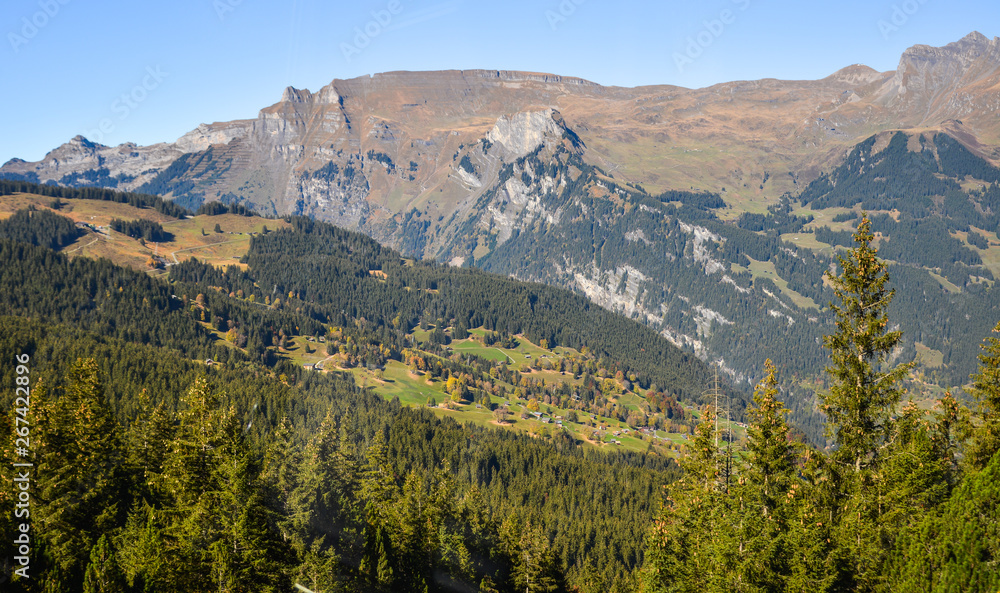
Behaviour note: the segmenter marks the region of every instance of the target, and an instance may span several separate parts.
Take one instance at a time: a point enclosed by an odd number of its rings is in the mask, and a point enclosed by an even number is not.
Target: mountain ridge
[[[822,274],[830,264],[853,203],[841,196],[807,204],[792,202],[815,183],[848,175],[851,156],[880,155],[900,132],[890,156],[921,174],[922,187],[902,178],[889,180],[894,191],[915,191],[925,205],[908,215],[931,218],[879,223],[890,246],[925,245],[932,232],[951,233],[946,243],[957,261],[898,262],[900,281],[923,290],[962,292],[962,296],[931,294],[943,320],[975,301],[976,318],[984,317],[982,292],[1000,270],[994,250],[994,190],[988,181],[959,171],[982,171],[1000,158],[1000,40],[974,34],[944,47],[915,46],[902,54],[898,70],[882,72],[855,63],[816,81],[733,81],[695,90],[672,86],[606,87],[577,78],[496,70],[388,73],[334,81],[316,91],[287,87],[279,102],[261,109],[257,118],[201,125],[173,143],[103,147],[78,136],[37,163],[10,161],[0,169],[0,175],[40,182],[104,186],[162,195],[194,209],[203,202],[245,203],[269,215],[306,215],[364,233],[412,257],[482,267],[518,278],[570,287],[604,306],[640,319],[701,358],[719,363],[736,380],[755,382],[764,346],[803,378],[821,372],[820,355],[813,352],[827,322]],[[941,355],[948,387],[962,384],[964,368],[946,368],[949,361],[975,357],[949,353],[948,339],[932,348],[915,337],[904,348],[905,357],[931,349]],[[884,203],[875,179],[869,179],[856,203]],[[939,162],[938,147],[947,145],[958,168]],[[955,331],[951,328],[920,326],[920,333]]]

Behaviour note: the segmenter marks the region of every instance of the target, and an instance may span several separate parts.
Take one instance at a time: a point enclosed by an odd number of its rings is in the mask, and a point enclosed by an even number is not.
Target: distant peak
[[[932,46],[921,44],[915,45],[907,49],[902,56],[904,60],[909,56],[942,55],[959,55],[975,58],[989,51],[992,46],[1000,45],[1000,38],[995,38],[991,40],[978,31],[973,31],[961,39],[941,47]]]
[[[297,89],[289,85],[284,91],[281,100],[281,102],[301,103],[306,101],[311,97],[311,93],[306,89]]]
[[[77,145],[81,146],[85,148],[92,148],[103,147],[103,145],[93,142],[88,139],[82,135],[75,135],[67,144]]]
[[[977,44],[987,44],[991,40],[981,33],[977,31],[973,31],[967,35],[960,40],[960,42],[965,42]]]

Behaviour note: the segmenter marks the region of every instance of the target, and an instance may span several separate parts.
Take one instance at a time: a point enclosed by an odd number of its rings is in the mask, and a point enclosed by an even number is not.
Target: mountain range
[[[816,81],[737,81],[695,90],[665,85],[621,89],[559,75],[490,70],[386,73],[333,82],[315,92],[290,87],[255,118],[201,125],[172,143],[107,147],[77,136],[34,163],[13,159],[0,167],[2,178],[75,186],[98,186],[160,195],[191,208],[210,201],[242,204],[271,215],[301,214],[363,232],[409,256],[477,266],[515,277],[569,287],[604,306],[645,322],[677,344],[721,365],[737,382],[756,382],[767,356],[799,386],[820,376],[825,359],[819,344],[832,319],[826,305],[834,296],[822,279],[862,209],[871,212],[898,291],[896,314],[906,337],[899,356],[920,362],[920,379],[950,387],[963,385],[975,363],[975,346],[995,322],[995,298],[989,289],[1000,270],[1000,175],[1000,40],[974,33],[943,47],[917,45],[905,51],[896,70],[885,72],[854,64]],[[803,395],[803,412],[815,402]]]

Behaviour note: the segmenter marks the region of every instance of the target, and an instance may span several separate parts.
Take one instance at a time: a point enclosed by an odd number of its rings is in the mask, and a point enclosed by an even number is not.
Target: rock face
[[[547,135],[554,136],[561,133],[559,127],[553,119],[553,109],[548,109],[543,111],[529,112],[520,112],[511,116],[504,115],[499,118],[493,128],[487,135],[488,140],[503,146],[503,157],[509,161],[525,156],[543,143]]]
[[[948,119],[967,120],[967,124],[985,131],[995,125],[1000,107],[1000,88],[997,84],[1000,73],[1000,37],[990,40],[976,31],[960,40],[940,48],[923,45],[914,46],[904,53],[894,74],[878,92],[876,102],[901,115],[901,120],[912,126],[935,126]]]
[[[426,258],[444,254],[471,215],[480,196],[498,186],[506,205],[493,204],[502,239],[514,232],[521,208],[537,209],[512,180],[500,178],[512,162],[547,144],[565,140],[588,161],[622,182],[640,184],[651,193],[672,188],[723,191],[726,200],[772,200],[786,192],[794,192],[842,159],[849,147],[876,131],[913,128],[940,129],[952,134],[980,155],[1000,160],[1000,41],[975,33],[941,48],[915,46],[905,52],[896,71],[883,73],[855,64],[818,81],[742,81],[695,90],[666,86],[629,88],[606,87],[580,79],[547,74],[486,70],[388,73],[332,82],[316,92],[288,87],[277,103],[261,110],[255,119],[201,125],[172,143],[107,147],[77,136],[33,164],[15,159],[0,167],[3,176],[72,185],[96,185],[162,194],[192,206],[211,200],[242,201],[268,213],[302,213],[365,231],[386,242]]]

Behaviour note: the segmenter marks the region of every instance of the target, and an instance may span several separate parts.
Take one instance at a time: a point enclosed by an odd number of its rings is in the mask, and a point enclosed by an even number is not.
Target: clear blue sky
[[[254,117],[259,109],[277,101],[286,85],[315,90],[335,79],[386,71],[484,68],[540,71],[581,77],[606,85],[631,86],[662,84],[701,87],[724,81],[765,78],[818,79],[855,62],[881,70],[894,69],[903,50],[914,44],[943,45],[976,30],[991,38],[1000,34],[1000,9],[994,0],[843,0],[836,2],[795,2],[788,0],[713,0],[697,2],[653,2],[590,0],[355,0],[350,2],[315,0],[175,0],[167,2],[56,0],[4,0],[0,29],[4,37],[0,55],[5,90],[1,93],[0,164],[13,157],[35,160],[78,133],[93,138],[103,120],[102,143],[113,145],[128,141],[144,144],[173,140],[201,123]]]

